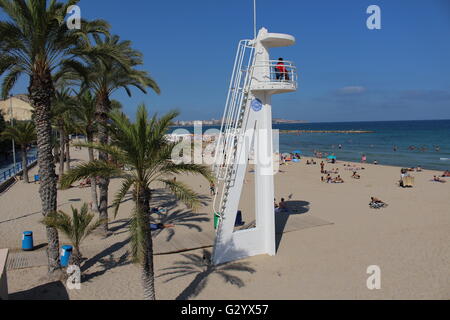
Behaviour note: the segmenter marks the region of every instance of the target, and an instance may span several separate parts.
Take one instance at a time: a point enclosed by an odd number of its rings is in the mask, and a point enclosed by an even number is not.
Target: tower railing
[[[252,89],[260,90],[280,88],[295,91],[297,88],[298,78],[297,69],[294,63],[290,61],[268,60],[270,61],[261,61],[257,64],[252,67],[254,74],[264,75],[258,79]]]

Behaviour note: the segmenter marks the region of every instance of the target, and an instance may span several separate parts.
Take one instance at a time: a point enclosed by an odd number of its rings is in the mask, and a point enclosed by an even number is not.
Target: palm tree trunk
[[[71,168],[70,163],[71,159],[70,154],[70,141],[67,135],[65,139],[66,145],[66,169],[68,172]]]
[[[22,163],[23,173],[23,179],[25,183],[29,183],[28,173],[27,162],[27,155],[26,148],[25,146],[21,146]]]
[[[56,167],[56,163],[59,162],[59,154],[60,150],[59,146],[55,143],[53,150],[54,160],[55,160],[54,162]]]
[[[81,269],[82,256],[82,255],[78,247],[77,249],[76,246],[73,246],[73,251],[69,261],[71,265],[72,264],[77,266]]]
[[[99,212],[98,202],[97,189],[97,177],[91,177],[91,188],[92,206],[91,210],[95,212]],[[91,162],[95,160],[93,148],[88,148],[89,160]],[[93,143],[93,135],[90,133],[87,134],[87,139],[89,143]]]
[[[54,161],[52,152],[51,135],[51,121],[50,116],[51,100],[54,94],[54,89],[50,71],[46,70],[43,74],[34,73],[30,78],[29,93],[29,97],[35,112],[35,122],[37,135],[38,155],[38,160],[40,180],[39,190],[42,206],[42,214],[45,216],[57,210],[57,185]],[[57,229],[50,227],[46,227],[48,245],[47,249],[48,259],[48,271],[51,273],[60,268],[59,257],[59,239]]]
[[[97,97],[96,115],[97,123],[99,124],[98,133],[98,137],[99,143],[104,144],[108,144],[108,134],[107,129],[108,117],[108,113],[110,109],[110,103],[109,99],[107,95],[101,96],[101,95]],[[107,235],[108,231],[108,195],[109,179],[106,177],[99,177],[99,183],[98,181],[99,191],[99,218],[105,221],[100,227],[100,229],[105,236]],[[108,154],[99,150],[99,160],[108,161]]]
[[[149,204],[150,198],[150,191],[147,187],[143,187],[139,189],[137,201],[138,212],[141,219],[142,223],[138,224],[144,229],[140,231],[144,234],[144,239],[145,253],[143,261],[141,263],[142,272],[141,277],[144,293],[144,300],[155,300],[156,298],[155,294],[154,277],[153,250],[152,236],[151,234],[149,214],[150,208]]]
[[[64,173],[64,169],[65,151],[65,133],[63,129],[60,129],[59,131],[60,139],[60,143],[59,162],[59,179],[61,179],[61,178]]]

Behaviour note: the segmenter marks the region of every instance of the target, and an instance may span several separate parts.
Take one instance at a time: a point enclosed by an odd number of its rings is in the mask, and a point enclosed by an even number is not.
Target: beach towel
[[[387,207],[388,205],[386,203],[378,202],[370,202],[369,204],[370,208],[374,209],[378,209]]]

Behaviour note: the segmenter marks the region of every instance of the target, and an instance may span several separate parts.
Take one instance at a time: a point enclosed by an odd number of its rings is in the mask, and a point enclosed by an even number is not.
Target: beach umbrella
[[[326,158],[330,159],[336,159],[336,156],[332,155],[331,155]]]

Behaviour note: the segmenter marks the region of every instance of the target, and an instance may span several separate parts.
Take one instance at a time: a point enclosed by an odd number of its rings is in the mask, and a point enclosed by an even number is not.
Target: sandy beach
[[[415,178],[414,188],[400,188],[397,183],[400,175],[400,168],[380,165],[364,164],[360,180],[350,178],[352,171],[346,170],[348,161],[325,165],[326,170],[337,168],[345,184],[328,184],[320,181],[320,158],[315,165],[305,165],[306,158],[299,163],[280,166],[281,172],[275,176],[275,192],[277,201],[283,196],[292,210],[287,213],[277,213],[277,220],[283,220],[285,230],[294,219],[316,219],[326,223],[284,233],[277,236],[277,256],[260,255],[235,262],[250,267],[253,271],[228,271],[230,275],[237,277],[239,286],[226,283],[220,272],[220,266],[215,270],[206,270],[200,265],[184,264],[199,271],[170,281],[171,275],[162,275],[179,261],[188,261],[186,254],[202,257],[203,249],[154,256],[157,299],[193,298],[198,299],[450,299],[450,179],[445,183],[429,181],[439,172],[426,170],[412,173]],[[111,235],[105,239],[93,234],[80,247],[85,258],[81,290],[69,290],[60,282],[48,283],[45,279],[46,265],[8,270],[9,299],[142,299],[139,268],[128,260],[127,219],[134,203],[128,198],[122,205],[115,220],[111,209]],[[12,255],[20,253],[21,232],[28,230],[34,231],[35,252],[45,251],[45,229],[39,222],[42,218],[37,184],[25,184],[18,182],[0,196],[0,248],[9,248]],[[206,205],[194,214],[178,203],[159,185],[154,191],[152,206],[165,206],[176,228],[164,230],[155,236],[154,249],[158,252],[157,246],[168,246],[199,237],[203,234],[213,234],[212,209],[208,182],[193,176],[179,176],[180,180],[188,183],[198,192],[205,196]],[[90,188],[74,188],[58,192],[59,209],[69,212],[71,206],[80,207],[82,203],[90,201]],[[248,170],[240,205],[245,222],[251,222],[254,204],[253,187],[253,174]],[[381,290],[369,290],[366,285],[367,267],[375,264],[381,268]],[[372,195],[390,204],[387,208],[376,210],[368,207]],[[87,151],[72,149],[73,164],[87,158]],[[113,179],[110,185],[110,200],[119,185],[119,180]],[[197,293],[194,289],[195,285],[206,280],[204,288]],[[68,242],[60,234],[61,245]],[[30,173],[31,178],[36,171],[35,167]]]

